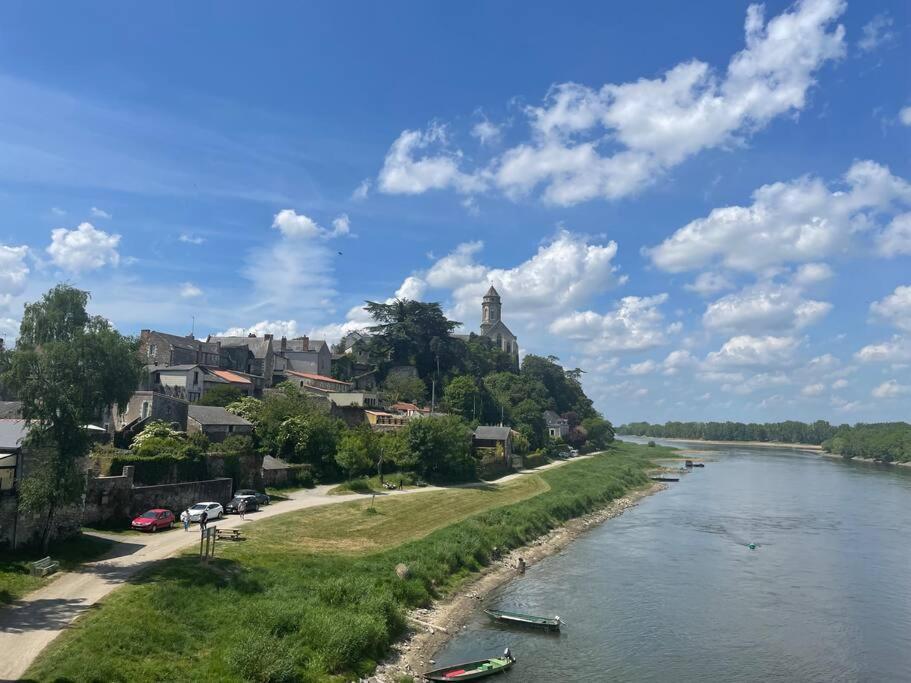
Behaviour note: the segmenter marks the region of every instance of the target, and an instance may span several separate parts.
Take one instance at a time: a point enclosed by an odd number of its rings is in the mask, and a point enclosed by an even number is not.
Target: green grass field
[[[425,604],[486,564],[493,548],[507,549],[521,546],[564,521],[601,506],[632,489],[647,485],[649,458],[667,454],[664,450],[619,443],[611,453],[498,485],[431,491],[402,496],[377,497],[374,510],[370,511],[370,499],[291,513],[247,526],[247,541],[219,544],[217,559],[206,566],[190,555],[163,561],[118,591],[58,639],[29,670],[27,677],[34,680],[175,681],[344,681],[370,672],[405,629],[404,611]],[[397,563],[409,565],[411,577],[401,581],[393,571]]]
[[[12,552],[4,552],[0,559],[0,606],[7,604],[40,587],[52,579],[53,575],[46,578],[32,577],[29,573],[29,564],[48,555],[60,563],[60,570],[70,570],[81,564],[98,558],[108,551],[113,542],[85,535],[53,544],[47,554],[34,549]]]

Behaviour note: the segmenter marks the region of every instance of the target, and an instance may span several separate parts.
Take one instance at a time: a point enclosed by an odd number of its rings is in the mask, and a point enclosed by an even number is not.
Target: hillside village
[[[15,546],[75,533],[84,525],[117,526],[149,506],[180,510],[200,500],[228,501],[236,489],[310,485],[317,481],[349,481],[349,486],[369,486],[360,476],[395,474],[397,482],[458,481],[494,476],[573,451],[602,447],[614,437],[610,424],[598,415],[580,387],[580,370],[565,371],[554,358],[526,355],[520,364],[518,340],[503,320],[503,302],[492,285],[481,301],[481,327],[476,333],[456,334],[459,323],[445,319],[438,304],[409,301],[366,304],[376,324],[346,336],[334,345],[304,336],[291,339],[266,335],[197,337],[144,328],[133,344],[137,381],[126,402],[102,411],[86,429],[91,447],[78,470],[85,474],[82,495],[66,501],[51,515],[39,510],[23,511],[16,498],[24,482],[39,472],[43,449],[30,444],[29,425],[15,399],[0,404],[0,543]]]

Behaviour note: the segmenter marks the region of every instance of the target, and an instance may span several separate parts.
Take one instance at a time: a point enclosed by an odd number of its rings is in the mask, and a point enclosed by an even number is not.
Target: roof
[[[264,470],[280,470],[289,469],[293,467],[291,464],[279,458],[266,454],[263,459],[262,468]]]
[[[392,409],[403,411],[425,412],[429,413],[431,409],[425,408],[419,408],[416,404],[407,402],[397,402],[392,404]]]
[[[248,384],[253,385],[252,381],[243,376],[230,371],[224,370],[210,369],[209,372],[217,377],[232,383]]]
[[[228,411],[223,407],[208,406],[190,405],[188,411],[188,416],[201,425],[229,425],[252,426],[252,423],[245,419]]]
[[[22,402],[18,401],[0,401],[0,419],[20,419],[22,416]]]
[[[181,365],[157,366],[147,366],[150,372],[171,371],[171,370],[185,372],[200,367],[198,364],[179,364]]]
[[[324,340],[319,340],[309,339],[309,350],[312,351],[320,352],[324,346],[328,348],[328,343]]]
[[[567,421],[554,411],[552,410],[546,410],[543,414],[544,419],[548,424],[553,423],[561,422],[562,421]]]
[[[485,298],[490,297],[494,297],[499,298],[500,296],[492,284],[489,289],[485,295]]]
[[[264,337],[251,337],[229,336],[223,337],[209,336],[207,340],[211,343],[219,342],[222,347],[241,347],[245,346],[253,353],[254,357],[260,359],[266,357],[271,349],[272,339]]]
[[[493,323],[489,323],[482,325],[480,335],[492,339],[494,338],[496,333],[499,332],[504,336],[508,336],[517,340],[516,336],[512,333],[502,320],[499,320]]]
[[[21,446],[21,441],[25,438],[28,433],[27,421],[23,419],[0,419],[0,450],[7,451],[13,451],[18,450]]]
[[[329,382],[342,385],[349,385],[350,383],[326,376],[312,373],[307,373],[291,370],[286,370],[286,374],[311,380]]]
[[[475,429],[474,435],[475,439],[484,440],[506,441],[509,437],[511,430],[509,427],[495,426],[480,426]]]

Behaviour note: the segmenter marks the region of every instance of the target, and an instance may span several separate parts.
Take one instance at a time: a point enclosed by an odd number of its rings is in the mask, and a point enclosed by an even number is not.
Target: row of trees
[[[747,441],[814,444],[818,445],[833,437],[839,428],[832,425],[825,421],[820,420],[812,423],[789,421],[773,423],[709,422],[685,422],[673,421],[662,424],[651,424],[647,422],[634,422],[623,425],[616,429],[618,433],[645,437],[668,438],[678,438],[700,440]]]
[[[852,427],[846,425],[839,427],[834,436],[822,443],[824,450],[850,458],[867,458],[887,462],[911,462],[911,425],[904,422],[868,424],[858,423]]]

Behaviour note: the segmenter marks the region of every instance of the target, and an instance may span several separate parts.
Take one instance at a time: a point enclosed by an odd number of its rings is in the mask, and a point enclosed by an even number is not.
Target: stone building
[[[518,367],[518,347],[517,338],[509,329],[502,320],[502,306],[501,297],[492,285],[482,299],[482,313],[480,329],[480,336],[488,338],[503,351],[512,355]]]
[[[251,436],[253,431],[253,426],[251,422],[220,407],[191,405],[188,409],[187,433],[201,432],[213,442],[221,442],[229,436],[236,435]]]

